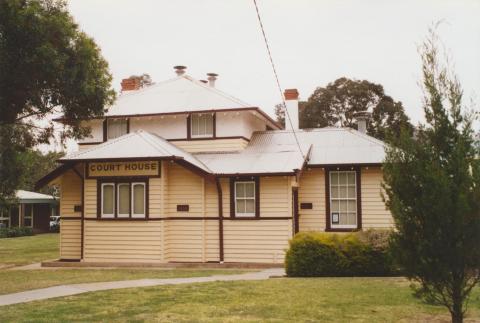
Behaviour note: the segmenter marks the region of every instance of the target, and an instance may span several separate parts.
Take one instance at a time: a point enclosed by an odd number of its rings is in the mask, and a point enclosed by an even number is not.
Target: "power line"
[[[256,0],[253,0],[255,7],[259,23],[267,50],[270,62],[272,67],[276,82],[282,102],[283,106],[285,110],[286,118],[290,124],[296,143],[303,158],[305,159],[305,155],[304,155],[302,150],[294,128],[287,108],[282,89],[272,56],[267,37],[264,29],[259,10]]]

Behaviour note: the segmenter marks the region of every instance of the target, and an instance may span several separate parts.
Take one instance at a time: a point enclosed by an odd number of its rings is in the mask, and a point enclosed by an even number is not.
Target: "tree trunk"
[[[453,299],[452,300],[453,302],[451,312],[452,323],[463,323],[463,301],[461,296],[460,293],[454,291]]]

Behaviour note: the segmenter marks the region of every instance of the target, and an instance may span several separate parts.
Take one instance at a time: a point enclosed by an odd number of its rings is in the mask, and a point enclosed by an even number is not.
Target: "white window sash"
[[[332,201],[357,201],[357,186],[356,171],[329,171],[329,190],[330,196],[329,200],[330,210],[330,224],[331,228],[340,229],[358,229],[358,207],[355,212],[348,212],[348,208],[346,212],[332,212]],[[349,184],[347,178],[347,184],[342,184],[336,183],[332,185],[332,174],[338,174],[342,173],[346,173],[348,179],[348,173],[353,173],[354,175],[355,181],[354,185],[355,189],[355,198],[342,198],[338,197],[336,198],[332,198],[332,186],[343,187],[349,187],[353,186]],[[338,213],[340,218],[340,213],[355,213],[355,224],[334,224],[332,213]]]
[[[128,213],[120,213],[120,187],[123,186],[127,186],[129,189],[130,192],[130,184],[128,183],[118,183],[117,186],[117,208],[118,212],[117,216],[120,218],[128,218],[130,215],[131,204]]]
[[[235,206],[235,216],[240,217],[252,217],[256,216],[256,194],[255,189],[256,189],[254,181],[236,181],[234,187],[235,191],[234,195],[235,199],[234,208]],[[253,184],[253,197],[237,197],[237,184]],[[254,204],[254,212],[246,213],[248,212],[240,213],[238,212],[237,205],[237,201],[240,201],[238,200],[242,200],[246,201],[249,200],[253,200]]]
[[[146,186],[145,182],[132,182],[131,185],[131,204],[132,218],[145,218],[146,216]],[[134,196],[135,192],[134,188],[137,184],[143,186],[143,213],[135,213],[135,205]]]
[[[114,218],[115,212],[115,184],[113,183],[102,183],[101,186],[101,217],[104,218]],[[104,187],[107,186],[111,186],[113,187],[112,191],[113,197],[112,196],[113,205],[112,209],[113,213],[104,213]]]
[[[214,122],[213,118],[213,114],[193,114],[192,113],[190,122],[191,136],[193,138],[209,138],[213,137],[213,129],[215,126],[213,123]],[[211,133],[207,133],[207,122],[212,122],[212,128]],[[197,127],[195,130],[195,126]]]

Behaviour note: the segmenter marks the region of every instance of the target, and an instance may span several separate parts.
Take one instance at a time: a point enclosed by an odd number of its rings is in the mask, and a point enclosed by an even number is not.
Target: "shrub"
[[[286,271],[288,276],[306,277],[325,276],[389,276],[397,273],[394,267],[388,248],[388,231],[381,232],[367,231],[356,233],[347,234],[309,233],[301,233],[297,235],[290,241],[290,245],[286,255],[285,262]]]
[[[26,227],[13,227],[9,228],[1,228],[0,231],[0,238],[20,237],[23,236],[32,236],[33,232],[32,228]]]

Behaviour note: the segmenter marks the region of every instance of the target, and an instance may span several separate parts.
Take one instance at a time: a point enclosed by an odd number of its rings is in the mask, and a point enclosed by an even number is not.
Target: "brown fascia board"
[[[307,164],[306,167],[309,168],[324,168],[343,167],[352,167],[356,166],[365,167],[379,167],[383,165],[383,163],[337,163],[333,164]]]
[[[262,115],[266,120],[275,126],[277,130],[281,130],[282,128],[278,123],[262,110],[258,107],[247,107],[243,108],[239,108],[217,109],[210,109],[194,111],[184,111],[172,112],[160,113],[138,114],[118,115],[114,115],[98,117],[84,120],[88,120],[99,119],[118,118],[146,117],[155,116],[169,115],[186,114],[197,113],[220,112],[248,111],[255,111]],[[68,119],[61,117],[53,119],[53,121],[65,123],[68,122]]]
[[[58,167],[38,180],[35,184],[34,189],[38,190],[43,187],[68,170],[74,166],[74,163],[69,163],[67,164],[63,164]]]

